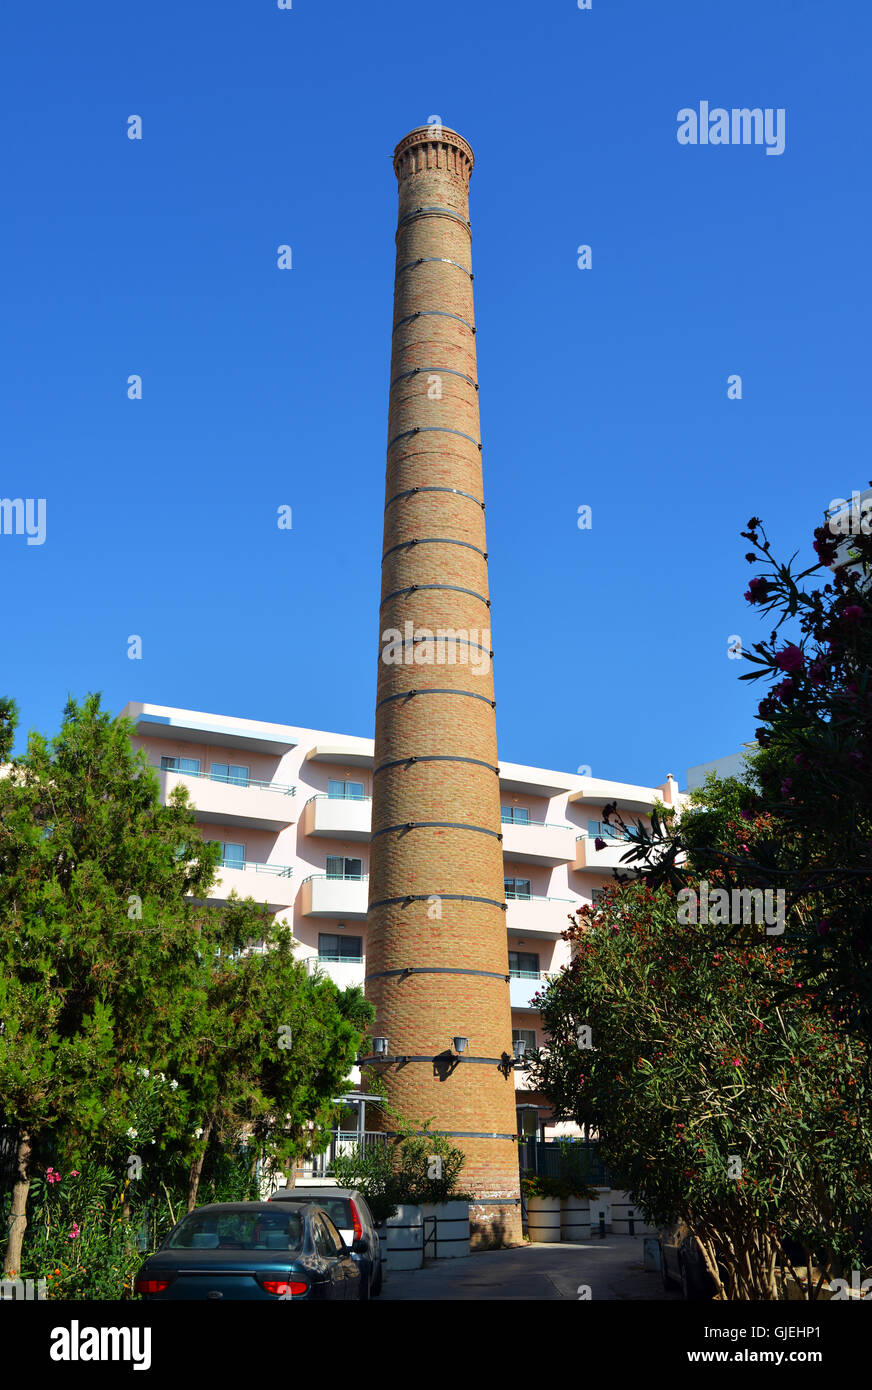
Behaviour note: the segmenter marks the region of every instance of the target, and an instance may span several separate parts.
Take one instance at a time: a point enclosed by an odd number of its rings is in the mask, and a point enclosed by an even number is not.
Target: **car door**
[[[327,1218],[322,1214],[314,1214],[312,1220],[312,1228],[315,1251],[323,1282],[324,1297],[333,1301],[345,1299],[344,1272],[337,1260],[334,1240],[325,1223]]]
[[[325,1214],[321,1218],[326,1233],[332,1245],[335,1262],[335,1278],[342,1291],[336,1296],[348,1300],[360,1299],[360,1267],[351,1257],[350,1251],[330,1217]]]

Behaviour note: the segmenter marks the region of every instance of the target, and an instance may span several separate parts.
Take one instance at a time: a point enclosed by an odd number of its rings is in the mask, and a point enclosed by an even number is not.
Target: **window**
[[[527,1029],[516,1029],[512,1028],[512,1037],[513,1043],[521,1040],[525,1042],[528,1049],[536,1049],[536,1034],[535,1030]]]
[[[322,959],[352,958],[362,960],[362,938],[358,936],[345,937],[344,935],[319,933],[318,940],[318,956]]]
[[[329,779],[328,784],[328,798],[333,799],[345,799],[364,800],[364,784],[360,782]]]
[[[503,823],[526,824],[530,824],[530,817],[528,808],[502,806],[501,809],[501,820]]]
[[[591,901],[593,906],[595,906],[601,901],[604,896],[605,890],[601,888],[595,888],[591,890]]]
[[[198,775],[200,771],[200,760],[195,758],[161,755],[160,765],[161,770]]]
[[[509,966],[510,974],[539,974],[539,956],[535,953],[509,951]]]
[[[221,862],[222,866],[241,869],[245,868],[245,846],[241,844],[228,842],[220,842],[221,852]]]
[[[597,820],[588,820],[588,836],[601,838],[605,840],[611,839],[622,840],[626,839],[625,834],[613,826],[605,822]]]
[[[504,881],[505,894],[508,899],[529,899],[532,897],[531,890],[531,880],[519,878],[506,878]]]
[[[210,766],[210,779],[231,783],[235,785],[248,786],[250,768],[243,765],[237,765],[212,762]]]
[[[344,1248],[341,1240],[328,1218],[315,1216],[312,1223],[315,1247],[318,1254],[326,1258],[335,1258]]]
[[[333,1246],[333,1253],[336,1255],[342,1255],[346,1253],[346,1246],[341,1236],[330,1217],[326,1214],[320,1218],[329,1240]]]
[[[326,876],[330,878],[361,879],[363,875],[362,859],[327,855]]]

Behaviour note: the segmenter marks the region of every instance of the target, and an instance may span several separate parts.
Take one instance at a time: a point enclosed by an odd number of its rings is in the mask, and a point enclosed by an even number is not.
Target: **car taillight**
[[[144,1278],[137,1278],[135,1282],[135,1292],[139,1294],[155,1294],[163,1292],[168,1288],[171,1281],[168,1279]]]
[[[363,1230],[361,1220],[354,1200],[350,1198],[350,1208],[352,1217],[354,1241],[360,1240],[363,1234]]]
[[[286,1297],[300,1295],[306,1292],[309,1286],[307,1282],[301,1281],[287,1281],[261,1280],[261,1285],[268,1293]]]

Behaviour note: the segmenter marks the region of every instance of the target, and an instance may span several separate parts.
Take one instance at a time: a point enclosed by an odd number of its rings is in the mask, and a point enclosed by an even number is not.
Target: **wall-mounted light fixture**
[[[467,1050],[468,1044],[468,1037],[456,1036],[452,1040],[454,1049],[457,1054],[462,1054]]]
[[[375,1056],[383,1056],[387,1055],[389,1042],[388,1037],[378,1036],[373,1038],[373,1051]]]

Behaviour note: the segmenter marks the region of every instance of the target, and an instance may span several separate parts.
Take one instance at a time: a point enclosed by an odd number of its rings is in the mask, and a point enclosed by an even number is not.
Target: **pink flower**
[[[46,1181],[51,1185],[61,1181],[61,1176],[52,1166],[46,1169]]]
[[[76,1222],[74,1221],[70,1232],[68,1235],[68,1239],[74,1239],[78,1237],[80,1233],[80,1228]]]
[[[70,1174],[71,1177],[79,1176],[80,1174],[79,1170],[72,1170]]]
[[[769,585],[766,579],[762,577],[755,577],[749,583],[749,587],[744,596],[749,603],[764,602],[768,595]]]
[[[775,662],[779,669],[788,672],[798,671],[803,667],[805,659],[801,649],[794,644],[790,644],[775,654]]]
[[[732,1064],[737,1067],[741,1065],[740,1059],[736,1058],[737,1059],[733,1059]]]

